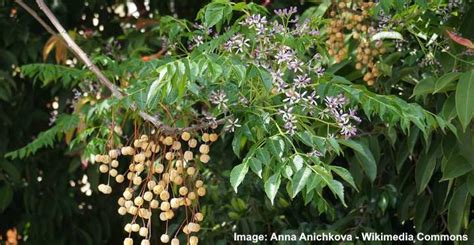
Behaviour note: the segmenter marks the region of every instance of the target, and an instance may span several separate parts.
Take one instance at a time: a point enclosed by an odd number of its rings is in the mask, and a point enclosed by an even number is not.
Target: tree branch
[[[119,87],[109,80],[95,64],[94,65],[88,56],[73,40],[52,12],[44,2],[43,0],[36,0],[37,5],[44,13],[59,33],[66,43],[68,47],[86,66],[90,70],[96,75],[100,83],[106,87],[111,91],[112,95],[120,99],[124,97],[124,96]],[[177,133],[185,131],[196,131],[208,128],[212,126],[210,123],[204,123],[182,128],[167,126],[162,123],[157,116],[153,116],[143,111],[138,111],[139,114],[144,120],[149,122],[164,133],[167,134]],[[14,0],[29,13],[50,33],[56,35],[56,33],[39,17],[37,13],[33,10],[21,0]],[[217,124],[224,124],[227,119],[226,117],[217,121]],[[137,110],[136,105],[132,104],[131,107],[132,110]]]
[[[37,13],[21,0],[15,0],[15,2],[21,6],[24,9],[34,18],[47,30],[47,32],[51,34],[52,35],[56,35],[55,31],[45,22],[44,21]]]
[[[46,15],[52,24],[56,29],[67,44],[69,48],[76,54],[81,61],[85,63],[86,67],[92,71],[98,78],[100,82],[110,90],[114,96],[120,99],[124,97],[117,86],[111,82],[89,58],[86,54],[73,40],[69,35],[62,25],[61,25],[56,17],[46,5],[43,0],[36,0],[38,6]]]

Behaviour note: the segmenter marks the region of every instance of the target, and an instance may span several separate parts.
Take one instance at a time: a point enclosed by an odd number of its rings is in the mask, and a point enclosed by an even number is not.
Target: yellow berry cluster
[[[118,201],[119,207],[117,212],[121,215],[132,215],[131,221],[125,225],[124,229],[129,235],[124,241],[124,245],[133,245],[132,235],[137,234],[142,239],[140,245],[150,245],[152,214],[157,213],[160,221],[165,223],[166,230],[160,234],[160,242],[175,245],[181,244],[178,236],[181,231],[185,234],[186,244],[195,245],[199,240],[195,233],[200,232],[200,223],[205,216],[199,211],[199,198],[206,196],[206,188],[203,181],[199,179],[197,162],[206,163],[210,160],[209,152],[211,144],[218,139],[218,135],[214,133],[204,133],[196,138],[188,132],[184,132],[179,135],[142,135],[133,141],[132,145],[109,150],[107,155],[95,155],[95,162],[100,163],[99,169],[100,173],[108,174],[108,179],[115,178],[116,183],[123,183],[127,178],[128,184]],[[175,218],[178,212],[185,212],[184,218],[176,234],[168,234],[168,222]],[[119,160],[129,160],[128,169],[122,174],[118,173]],[[108,194],[112,193],[112,187],[108,184],[100,184],[98,188],[101,193]]]
[[[329,37],[326,43],[328,46],[328,54],[334,57],[335,61],[338,63],[345,59],[348,54],[348,49],[345,43],[346,32],[357,42],[356,57],[357,62],[355,66],[357,70],[366,70],[363,79],[368,85],[373,85],[376,79],[379,75],[379,71],[376,65],[375,58],[386,51],[382,46],[382,41],[371,42],[370,37],[375,34],[375,28],[371,26],[369,11],[376,4],[372,1],[365,2],[363,1],[352,1],[347,0],[332,4],[334,7],[330,13],[331,19],[329,23],[328,33]]]

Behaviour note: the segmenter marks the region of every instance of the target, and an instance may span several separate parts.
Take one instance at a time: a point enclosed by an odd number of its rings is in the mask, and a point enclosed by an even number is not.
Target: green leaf
[[[310,168],[304,167],[297,171],[295,175],[293,177],[291,183],[291,193],[293,199],[304,187],[307,183],[310,176],[312,172]]]
[[[424,95],[433,93],[433,92],[435,88],[435,80],[433,77],[429,77],[420,81],[415,87],[413,91],[412,97],[415,96]]]
[[[463,129],[465,130],[469,124],[474,114],[474,70],[472,70],[463,74],[462,74],[456,88],[455,99],[456,105],[456,109],[458,117],[461,122]]]
[[[280,175],[278,174],[274,174],[265,182],[264,187],[265,192],[267,196],[270,200],[273,206],[274,200],[274,199],[277,193],[281,183]]]
[[[328,184],[328,186],[333,193],[339,198],[344,206],[344,207],[348,207],[347,206],[344,199],[344,187],[341,182],[338,181],[333,179]]]
[[[442,180],[449,180],[463,175],[471,171],[473,167],[471,167],[473,166],[469,163],[470,162],[460,155],[452,155],[448,160],[446,165],[443,170],[443,176]]]
[[[474,197],[474,172],[472,172],[468,175],[467,179],[466,184],[469,191],[472,197],[473,195]]]
[[[428,195],[424,195],[420,197],[418,197],[417,202],[415,206],[415,215],[414,219],[416,231],[421,232],[424,224],[425,224],[425,219],[428,212],[428,209],[430,205],[430,198]]]
[[[282,138],[278,136],[272,136],[267,140],[266,147],[270,152],[271,153],[276,157],[278,161],[281,161],[281,156],[282,158],[285,147],[285,144]]]
[[[249,166],[245,163],[241,163],[243,164],[236,165],[232,170],[230,174],[230,180],[231,184],[233,187],[235,192],[237,193],[237,189],[244,179],[248,171]]]
[[[13,198],[13,192],[12,188],[8,185],[4,185],[0,187],[0,213],[4,211],[10,204]]]
[[[204,23],[207,27],[211,27],[215,25],[220,22],[223,18],[225,5],[217,4],[211,4],[206,8],[205,15]]]
[[[249,165],[251,170],[261,178],[262,178],[262,163],[258,158],[254,157],[252,157],[249,161]]]
[[[324,15],[331,4],[331,1],[329,0],[322,0],[319,4],[313,15],[314,17],[319,18],[317,17],[322,17]]]
[[[40,149],[46,147],[52,147],[57,139],[65,133],[76,128],[79,124],[80,120],[77,115],[71,115],[63,114],[59,115],[56,121],[56,125],[47,130],[40,133],[37,138],[27,145],[17,150],[5,154],[5,157],[9,157],[13,159],[18,158],[22,159],[36,153]]]
[[[219,2],[214,2],[210,4],[205,8],[204,19],[203,24],[210,28],[216,25],[217,25],[217,29],[219,32],[221,24],[226,20],[230,19],[230,15],[232,14],[232,6],[228,5],[227,1],[223,1]]]
[[[346,169],[342,167],[338,166],[330,166],[331,171],[335,172],[340,177],[349,184],[356,190],[358,190],[358,189],[350,172]]]
[[[458,187],[455,191],[453,195],[449,204],[448,211],[448,221],[447,219],[448,226],[448,230],[450,234],[459,234],[463,223],[463,219],[467,205],[469,205],[469,201],[470,199],[468,194],[468,190],[465,184]]]
[[[19,182],[21,177],[20,173],[18,170],[14,165],[7,161],[1,161],[1,158],[0,161],[0,173],[2,170],[5,171],[9,178],[14,182]]]
[[[242,132],[241,128],[237,129],[234,135],[232,142],[232,147],[234,154],[240,158],[240,151],[242,147],[242,141],[243,141],[245,137]]]
[[[302,157],[299,155],[295,155],[292,160],[292,165],[295,171],[299,171],[303,166],[304,165],[304,161],[303,157]]]
[[[158,78],[154,81],[152,83],[148,91],[147,100],[146,104],[149,105],[155,104],[151,102],[156,101],[158,93],[160,89],[163,85],[163,81],[165,77],[167,74],[167,65],[162,65],[164,66],[159,67],[157,71],[159,73]]]
[[[433,154],[432,150],[428,153],[423,152],[416,164],[415,171],[415,177],[417,188],[417,192],[418,194],[422,192],[426,187],[430,180],[433,174],[434,170],[436,166],[436,159],[435,154]]]
[[[267,71],[262,69],[257,69],[259,70],[259,74],[264,86],[266,91],[269,92],[271,91],[273,85],[272,78],[271,74]]]
[[[446,74],[445,74],[437,80],[435,85],[435,89],[433,93],[445,92],[449,90],[450,90],[451,84],[451,83],[455,81],[460,77],[461,73],[457,72],[451,72]]]
[[[375,180],[377,172],[377,167],[375,159],[368,146],[362,143],[357,142],[353,140],[339,140],[339,143],[349,147],[354,150],[356,158],[358,159],[360,163],[363,170],[369,178],[372,183]]]
[[[255,153],[256,157],[264,164],[262,165],[268,165],[270,163],[271,159],[270,153],[269,153],[267,149],[263,148],[258,148]]]

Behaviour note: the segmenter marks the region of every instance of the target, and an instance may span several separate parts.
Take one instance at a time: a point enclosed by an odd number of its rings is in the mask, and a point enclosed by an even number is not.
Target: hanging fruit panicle
[[[198,162],[205,163],[209,162],[210,145],[218,139],[218,135],[214,133],[203,133],[200,138],[188,132],[184,132],[179,135],[142,135],[133,141],[131,145],[109,150],[107,155],[95,155],[95,161],[100,163],[99,172],[109,175],[107,183],[98,185],[99,191],[105,194],[109,194],[113,191],[109,181],[113,177],[118,184],[128,180],[128,184],[118,201],[119,207],[117,212],[121,215],[131,215],[131,220],[125,225],[124,229],[129,235],[124,241],[124,245],[134,244],[132,236],[135,233],[142,238],[141,245],[146,245],[150,244],[152,216],[156,212],[160,221],[165,223],[166,230],[159,235],[161,243],[181,244],[178,236],[180,232],[184,233],[188,244],[198,244],[199,239],[195,234],[200,231],[200,223],[205,216],[199,211],[199,198],[206,196],[206,188],[199,176]],[[169,234],[168,227],[168,222],[177,217],[178,211],[186,214],[184,220],[180,222],[180,227],[175,234]],[[128,169],[122,174],[118,173],[119,161],[129,160]]]
[[[346,44],[346,39],[351,38],[355,40],[357,47],[355,55],[356,59],[355,68],[364,72],[363,80],[370,86],[374,84],[376,79],[379,75],[379,71],[375,60],[377,56],[385,53],[385,48],[381,45],[384,44],[380,40],[372,42],[370,37],[374,35],[376,30],[371,24],[370,13],[370,9],[374,7],[375,3],[371,1],[366,2],[360,1],[350,1],[346,0],[333,4],[334,8],[330,13],[331,18],[328,30],[328,39],[326,43],[328,46],[328,54],[333,57],[338,64],[348,56],[348,48]]]

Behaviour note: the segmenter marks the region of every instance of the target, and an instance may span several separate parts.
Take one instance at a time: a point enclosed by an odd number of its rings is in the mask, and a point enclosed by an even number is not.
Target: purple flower
[[[278,69],[277,71],[270,71],[272,77],[272,81],[275,83],[280,81],[284,81],[283,80],[284,73]]]
[[[350,108],[349,110],[349,114],[350,118],[351,118],[357,122],[360,123],[361,121],[360,117],[357,116],[357,109]]]
[[[235,50],[236,53],[240,53],[244,52],[244,49],[251,46],[249,44],[249,39],[244,38],[244,36],[240,34],[237,34],[232,37],[224,44],[224,48],[228,51],[230,52],[234,50]]]
[[[285,26],[284,26],[277,21],[275,20],[272,24],[271,28],[269,30],[269,35],[271,35],[271,36],[275,34],[282,33],[286,32],[286,30]]]
[[[303,88],[307,86],[311,81],[311,79],[305,74],[303,75],[298,75],[294,80],[294,86],[297,88]]]
[[[315,72],[318,77],[320,77],[324,75],[325,70],[324,68],[320,66],[321,67],[316,68]]]
[[[297,129],[296,125],[297,121],[296,117],[292,114],[293,107],[288,107],[285,105],[283,109],[279,109],[278,112],[282,117],[284,122],[284,124],[283,126],[288,134],[293,135],[294,135]]]
[[[282,46],[278,51],[275,57],[275,60],[276,58],[278,64],[291,62],[295,57],[294,51],[290,48],[286,46]]]
[[[300,60],[295,59],[291,61],[288,64],[289,69],[293,71],[294,72],[301,72],[303,71],[302,69],[302,65],[303,67],[304,63],[299,61]]]
[[[288,86],[288,85],[285,81],[281,80],[277,80],[276,84],[275,85],[277,92],[281,93],[285,91],[285,90]]]
[[[293,107],[287,107],[285,104],[283,109],[279,109],[278,112],[283,118],[285,120],[289,119],[294,118],[294,115],[292,113]]]
[[[290,90],[286,92],[285,93],[286,98],[282,100],[284,101],[282,102],[288,103],[291,105],[298,103],[299,101],[303,99],[303,98],[306,93],[306,91],[305,91],[302,93],[297,92],[297,91]]]
[[[357,128],[351,124],[343,124],[345,125],[341,125],[341,131],[340,133],[346,138],[344,139],[348,139],[356,135],[357,133]]]
[[[291,8],[280,9],[274,10],[275,14],[276,14],[280,17],[284,18],[285,17],[289,17],[294,14],[297,13],[297,7],[289,7]]]
[[[319,96],[317,96],[315,91],[312,92],[312,93],[304,98],[304,101],[308,103],[311,106],[316,106],[318,105],[316,100],[319,99]]]
[[[308,34],[313,36],[317,36],[320,35],[320,31],[315,29],[312,29]]]
[[[246,19],[240,24],[245,25],[258,31],[256,33],[260,35],[266,32],[267,28],[266,29],[267,20],[265,16],[260,16],[260,14],[255,15],[247,16]]]

